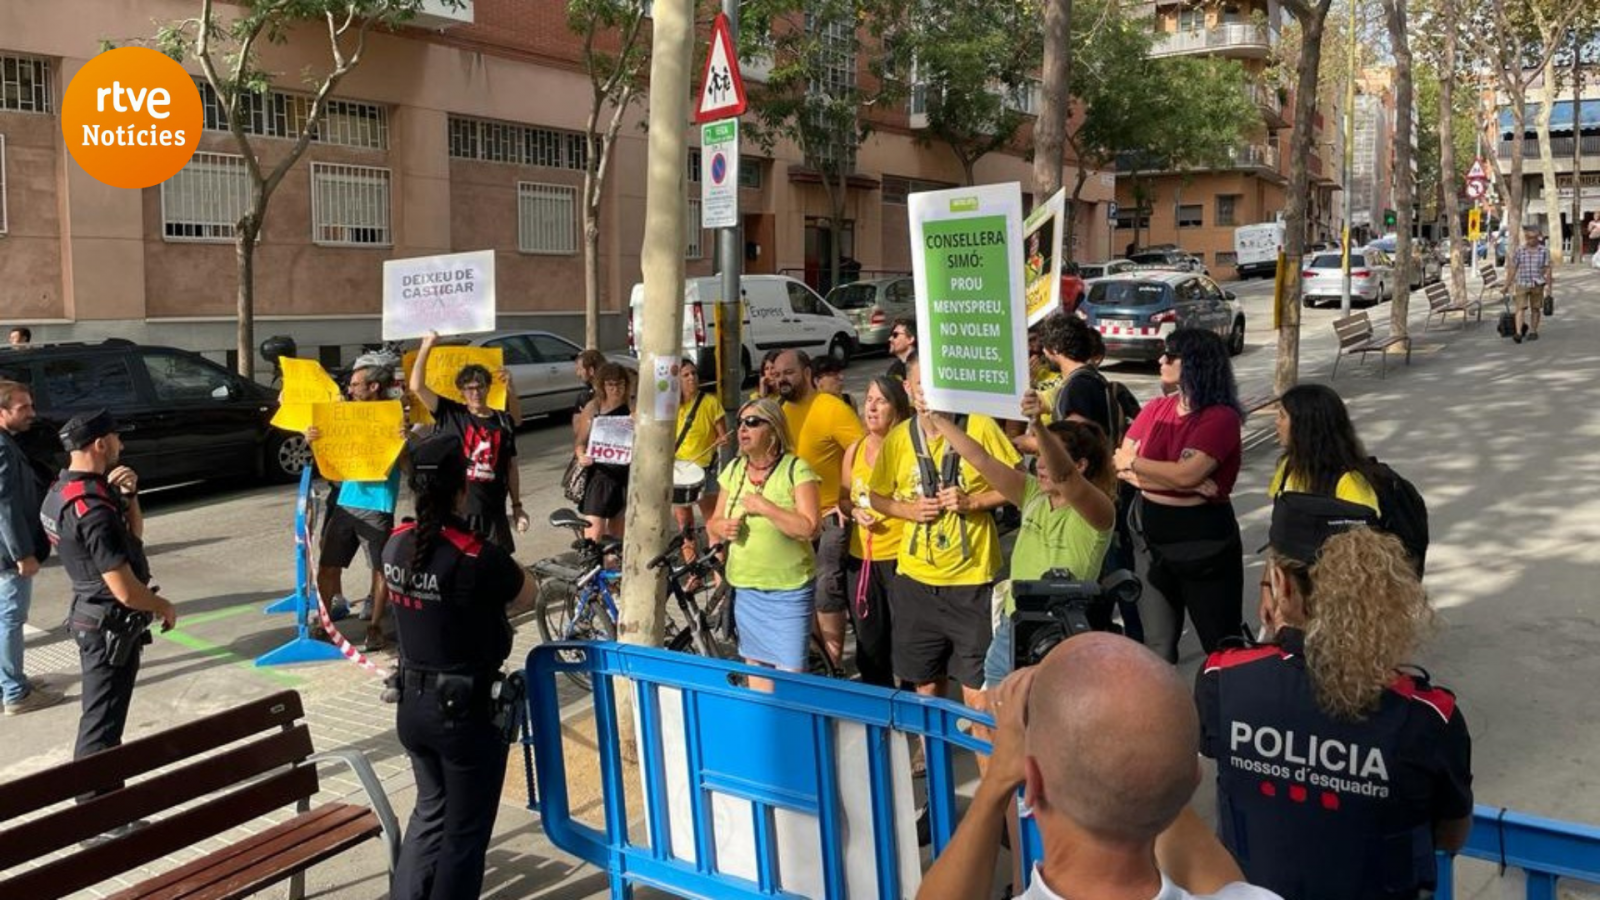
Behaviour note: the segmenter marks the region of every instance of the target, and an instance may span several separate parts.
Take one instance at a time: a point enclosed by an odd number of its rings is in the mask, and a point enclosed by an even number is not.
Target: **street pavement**
[[[1539,342],[1516,345],[1493,331],[1498,302],[1488,304],[1482,325],[1422,331],[1426,303],[1419,291],[1412,300],[1413,363],[1392,354],[1387,378],[1380,380],[1378,361],[1342,363],[1337,381],[1369,450],[1418,484],[1430,505],[1432,540],[1427,581],[1443,626],[1417,661],[1458,693],[1474,739],[1478,801],[1563,819],[1600,823],[1600,798],[1589,748],[1600,736],[1600,699],[1587,688],[1600,680],[1600,633],[1593,582],[1600,556],[1600,347],[1600,270],[1569,267],[1557,270],[1558,309]],[[285,487],[205,486],[152,493],[145,530],[156,580],[179,606],[180,626],[147,649],[130,720],[130,739],[286,687],[302,692],[317,748],[355,747],[372,759],[403,822],[414,798],[410,769],[373,675],[345,661],[265,670],[250,661],[291,637],[289,616],[263,616],[260,608],[293,588],[293,490]],[[489,859],[485,896],[572,898],[605,895],[606,876],[551,847],[528,810],[519,762],[514,757]],[[59,626],[67,607],[66,581],[54,560],[36,582],[27,658],[29,672],[78,698],[77,653]],[[78,711],[73,703],[0,722],[0,783],[68,759]],[[570,450],[570,430],[564,421],[533,424],[518,437],[522,483],[537,524],[561,502],[557,485]],[[1266,413],[1255,418],[1235,500],[1248,548],[1263,544],[1269,512],[1265,489],[1275,455]],[[1249,322],[1248,348],[1235,364],[1244,395],[1269,390],[1275,347],[1269,314],[1271,282],[1235,284]],[[382,854],[375,842],[315,868],[308,876],[309,897],[370,898],[383,895]],[[1332,362],[1334,310],[1304,310],[1300,379],[1327,381]],[[571,536],[538,524],[519,540],[518,557],[525,563],[564,550]],[[1144,399],[1157,391],[1153,367],[1118,363],[1109,370]],[[1466,897],[1498,893],[1490,867],[1466,863],[1458,887]],[[329,769],[323,783],[325,799],[358,797],[356,781]],[[847,383],[857,396],[885,360],[869,357],[852,364]],[[521,660],[538,638],[531,622],[520,631],[512,660]],[[366,575],[360,563],[347,575],[346,595],[363,595]],[[586,696],[564,692],[563,714],[581,713]],[[1182,664],[1191,673],[1200,655],[1190,636]],[[162,862],[160,868],[212,849],[214,842]],[[1370,311],[1377,322],[1387,321],[1386,304]],[[1209,783],[1196,802],[1211,807]]]

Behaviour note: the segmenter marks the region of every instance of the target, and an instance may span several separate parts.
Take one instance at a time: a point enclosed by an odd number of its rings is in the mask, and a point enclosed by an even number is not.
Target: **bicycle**
[[[611,641],[616,639],[619,614],[616,592],[620,581],[621,541],[608,536],[597,543],[583,536],[589,522],[571,509],[560,509],[551,513],[548,520],[551,527],[572,529],[577,537],[571,546],[575,552],[541,560],[528,567],[540,580],[534,611],[542,641]],[[585,692],[593,689],[589,677],[584,672],[568,671],[566,677]],[[579,650],[561,653],[564,662],[576,662],[581,658]]]

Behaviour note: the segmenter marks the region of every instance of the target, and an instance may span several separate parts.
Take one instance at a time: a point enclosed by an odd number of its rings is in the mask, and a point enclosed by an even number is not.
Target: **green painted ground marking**
[[[232,651],[175,629],[164,633],[154,628],[153,633],[184,648],[204,654],[251,672],[265,676],[286,686],[292,687],[301,685],[304,681],[301,677],[269,667],[257,667],[252,660],[243,657]]]
[[[180,620],[185,626],[190,626],[220,620],[256,610],[259,604],[246,603],[205,613],[189,615],[181,615]]]

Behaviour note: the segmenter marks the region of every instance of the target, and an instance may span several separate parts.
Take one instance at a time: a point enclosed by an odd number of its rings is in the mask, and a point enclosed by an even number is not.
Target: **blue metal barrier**
[[[262,612],[269,614],[292,613],[296,619],[294,637],[286,643],[256,658],[255,666],[265,666],[336,660],[344,658],[340,648],[326,641],[317,640],[310,635],[309,622],[312,611],[316,609],[315,586],[309,564],[309,556],[313,541],[311,533],[313,466],[309,462],[303,470],[298,490],[294,526],[296,584],[293,592],[267,606]]]
[[[608,872],[612,897],[629,897],[638,883],[683,896],[714,898],[818,897],[893,900],[913,896],[921,872],[914,828],[906,828],[910,765],[894,733],[924,736],[933,856],[943,853],[957,824],[955,753],[988,753],[988,744],[961,729],[993,720],[959,704],[832,679],[775,672],[680,653],[609,643],[565,643],[536,646],[526,660],[529,711],[530,801],[553,845]],[[1555,900],[1558,878],[1600,882],[1600,829],[1479,805],[1463,856],[1525,871],[1528,900]],[[563,727],[556,687],[559,672],[585,670],[593,681],[595,744],[580,749],[587,761],[599,760],[601,823],[597,829],[573,819]],[[616,699],[632,682],[644,808],[631,810],[624,786],[624,739]],[[726,854],[730,804],[750,812],[754,861],[741,868]],[[809,886],[797,889],[795,872],[779,865],[783,841],[799,842],[821,872]],[[1036,828],[1023,820],[1023,872],[1042,855]],[[1440,854],[1437,898],[1451,900],[1454,884],[1453,860]],[[748,673],[772,679],[772,693],[753,692],[740,681]],[[865,777],[850,783],[844,769],[865,759]],[[847,845],[868,834],[870,850],[847,854]],[[859,748],[848,738],[854,730],[865,731]],[[632,835],[629,824],[643,821],[644,835]]]

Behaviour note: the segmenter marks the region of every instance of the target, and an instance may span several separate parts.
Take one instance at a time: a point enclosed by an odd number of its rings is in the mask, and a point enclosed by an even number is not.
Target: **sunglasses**
[[[752,429],[760,428],[769,424],[768,420],[757,416],[745,416],[738,421],[741,427]]]

